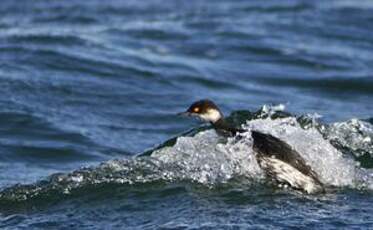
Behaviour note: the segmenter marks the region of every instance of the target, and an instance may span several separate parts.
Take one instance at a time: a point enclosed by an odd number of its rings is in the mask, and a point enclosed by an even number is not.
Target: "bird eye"
[[[199,107],[195,107],[193,110],[193,112],[198,113],[200,109]]]

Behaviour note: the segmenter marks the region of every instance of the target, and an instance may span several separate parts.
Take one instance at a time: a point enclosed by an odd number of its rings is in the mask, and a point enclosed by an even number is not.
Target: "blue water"
[[[314,228],[342,229],[373,229],[373,54],[373,3],[369,1],[274,1],[126,1],[51,1],[1,0],[0,8],[0,190],[0,228],[17,229],[222,229]],[[306,154],[332,189],[325,194],[304,195],[288,189],[278,189],[263,182],[261,177],[242,175],[234,171],[214,170],[221,162],[213,157],[204,159],[209,168],[206,179],[202,166],[191,160],[200,157],[198,148],[215,148],[215,135],[195,121],[175,116],[177,112],[185,110],[192,102],[202,98],[211,98],[239,125],[256,118],[265,122],[256,125],[261,128],[272,122],[264,117],[250,117],[247,112],[260,110],[263,105],[281,105],[303,125],[311,120],[312,128],[304,135],[320,144],[320,152],[329,152],[337,161],[313,162],[311,152]],[[177,154],[180,149],[172,148],[176,137],[180,148],[196,148],[181,164]],[[197,137],[180,138],[181,134],[192,128]],[[359,172],[344,175],[343,170],[348,166]],[[285,119],[283,129],[293,133],[290,123]],[[299,148],[305,148],[305,139],[298,139]],[[312,130],[323,134],[323,142]],[[157,154],[152,155],[154,148],[159,145]],[[147,156],[135,157],[145,152]]]

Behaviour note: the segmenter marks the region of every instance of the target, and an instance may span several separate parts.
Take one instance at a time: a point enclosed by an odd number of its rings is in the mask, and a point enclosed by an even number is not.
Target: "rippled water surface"
[[[183,1],[50,1],[2,0],[0,7],[0,228],[19,229],[198,229],[339,228],[372,229],[373,223],[373,6],[372,1],[199,1],[195,0]],[[207,126],[201,126],[195,121],[175,116],[192,102],[202,98],[209,98],[215,101],[228,116],[231,112],[230,121],[245,128],[269,132],[291,144],[317,173],[329,189],[325,194],[304,195],[290,189],[281,189],[268,184],[255,159],[249,131],[242,140],[222,140]],[[285,112],[276,110],[285,107]]]

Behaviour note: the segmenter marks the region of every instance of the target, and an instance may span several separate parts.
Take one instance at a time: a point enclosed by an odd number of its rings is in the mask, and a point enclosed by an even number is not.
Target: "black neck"
[[[212,125],[216,131],[220,134],[224,134],[224,135],[228,134],[229,136],[233,136],[240,132],[241,132],[245,131],[241,129],[238,129],[229,124],[223,117],[221,118],[215,122],[211,122]]]

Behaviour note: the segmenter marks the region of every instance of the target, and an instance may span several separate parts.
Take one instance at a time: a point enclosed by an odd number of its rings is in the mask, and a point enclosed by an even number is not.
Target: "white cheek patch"
[[[199,115],[201,119],[205,120],[203,121],[211,122],[215,122],[217,121],[222,117],[220,112],[218,110],[212,109],[208,109],[206,113],[202,114]]]

